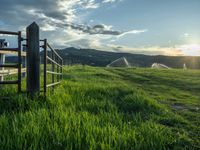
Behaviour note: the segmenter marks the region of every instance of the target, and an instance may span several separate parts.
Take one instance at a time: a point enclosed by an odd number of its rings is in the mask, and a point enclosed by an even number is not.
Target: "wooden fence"
[[[4,64],[4,62],[3,62],[5,58],[2,61],[0,65],[1,70],[1,74],[5,72],[4,67],[9,68],[17,68],[17,73],[16,70],[11,72],[15,73],[13,72],[15,72],[18,74],[18,78],[17,80],[7,81],[3,81],[3,76],[5,75],[1,75],[1,79],[0,84],[17,84],[18,86],[18,92],[21,92],[21,72],[22,74],[21,67],[21,63],[22,65],[21,59],[22,55],[21,57],[21,44],[22,40],[23,40],[21,36],[21,32],[20,31],[18,32],[2,31],[0,31],[0,34],[7,35],[13,35],[17,36],[18,42],[17,47],[15,48],[4,48],[3,46],[1,47],[0,48],[1,55],[9,54],[13,54],[17,55],[18,59],[18,62],[14,64]],[[6,56],[2,56],[0,57],[4,57]]]
[[[63,66],[63,60],[58,54],[50,45],[47,41],[47,39],[41,40],[40,41],[39,34],[39,27],[35,22],[26,28],[26,38],[22,38],[21,33],[21,32],[0,31],[0,35],[13,35],[17,36],[18,42],[17,48],[12,48],[0,47],[0,55],[2,58],[6,55],[17,55],[17,63],[13,64],[5,64],[5,58],[0,61],[0,84],[17,84],[19,93],[22,92],[21,86],[22,84],[22,73],[26,73],[27,77],[26,84],[26,92],[31,96],[38,95],[41,91],[44,92],[44,96],[46,96],[47,88],[49,87],[53,87],[58,84],[59,84],[62,78]],[[40,67],[40,48],[43,48],[44,54],[43,60],[44,62],[44,75],[43,79],[44,81],[44,85],[40,87],[40,74],[41,76]],[[9,81],[4,81],[4,76],[14,75],[12,74],[17,74],[17,80]],[[27,43],[24,45],[26,48],[26,53],[21,50],[22,41],[24,41]],[[47,74],[51,74],[52,75],[52,79],[50,84],[47,83]],[[26,60],[25,68],[22,68],[22,60],[23,56]],[[51,65],[51,70],[47,70],[47,65],[49,61]],[[43,45],[40,46],[40,42],[43,42]],[[43,90],[41,90],[41,87],[43,87]],[[51,54],[51,56],[48,55]]]

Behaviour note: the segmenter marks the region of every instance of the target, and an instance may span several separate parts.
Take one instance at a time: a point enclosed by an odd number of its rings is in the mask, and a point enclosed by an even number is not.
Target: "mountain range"
[[[111,52],[92,49],[80,49],[72,47],[71,47],[60,50],[57,50],[58,54],[63,58],[65,66],[66,65],[70,65],[79,64],[93,66],[104,67],[106,66],[117,59],[122,58],[120,57],[125,57],[129,64],[134,67],[150,67],[154,63],[160,63],[165,65],[171,68],[183,68],[184,63],[188,67],[186,68],[195,69],[200,69],[200,57],[196,56],[168,56],[156,55],[158,56],[152,55],[135,54],[127,53]],[[16,61],[16,58],[12,57],[7,57],[6,60],[8,62],[12,62]],[[43,50],[41,53],[41,58],[43,58]]]
[[[64,49],[60,50],[56,50],[61,56],[64,60],[64,64],[69,65],[77,64],[81,64],[93,66],[105,67],[106,66],[117,59],[122,58],[120,57],[125,57],[131,66],[136,67],[150,67],[154,63],[159,63],[167,65],[168,67],[175,68],[183,68],[184,63],[188,67],[186,68],[195,69],[200,69],[200,57],[194,56],[195,57],[189,56],[160,56],[162,55],[153,56],[140,54],[122,53],[111,52],[103,51],[92,49],[79,49],[72,47]]]

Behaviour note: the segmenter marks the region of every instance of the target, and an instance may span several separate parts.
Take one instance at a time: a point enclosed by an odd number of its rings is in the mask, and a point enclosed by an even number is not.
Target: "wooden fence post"
[[[0,63],[2,66],[5,62],[5,55],[4,54],[0,54]],[[3,75],[1,76],[0,77],[0,81],[3,81],[4,79]],[[1,69],[0,67],[0,70],[4,70],[3,66]]]
[[[21,31],[19,31],[18,34],[18,93],[22,92],[21,91],[21,83],[22,85],[21,80],[21,66],[22,62],[21,55],[21,43],[22,39],[21,35]]]
[[[26,68],[26,57],[23,57],[22,60],[22,68]],[[26,52],[26,48],[27,49],[26,45],[23,45],[23,52]],[[25,78],[26,76],[26,72],[23,72],[22,74],[22,78]]]
[[[27,38],[27,90],[29,94],[31,97],[36,96],[38,96],[40,91],[40,51],[39,34],[39,26],[34,22],[29,26],[28,26],[26,30]]]
[[[0,63],[2,66],[5,62],[5,54],[0,54]],[[4,46],[4,41],[6,40],[2,39],[0,41],[0,48],[3,48]],[[3,81],[4,80],[3,76],[4,75],[0,76],[0,81]],[[1,69],[0,67],[0,70],[4,70],[3,66]]]

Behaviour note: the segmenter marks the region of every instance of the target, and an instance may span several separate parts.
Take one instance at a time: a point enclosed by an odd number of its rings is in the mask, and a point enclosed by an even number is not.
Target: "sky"
[[[76,47],[77,48],[88,48],[109,51],[134,53],[152,55],[167,55],[174,56],[178,55],[193,56],[200,56],[200,0],[0,0],[0,30],[22,31],[24,36],[25,36],[26,27],[34,21],[40,26],[40,33],[41,39],[46,38],[56,48]],[[14,41],[10,36],[5,38],[13,45]],[[1,38],[6,36],[0,35]]]

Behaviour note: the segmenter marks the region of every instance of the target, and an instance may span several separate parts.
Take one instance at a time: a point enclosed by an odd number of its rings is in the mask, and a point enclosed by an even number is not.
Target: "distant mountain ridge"
[[[72,47],[61,50],[56,51],[61,55],[61,56],[64,60],[64,63],[68,65],[77,64],[83,64],[93,66],[105,67],[106,66],[117,59],[122,58],[120,57],[125,57],[130,65],[132,66],[139,67],[150,67],[154,63],[159,63],[164,64],[172,68],[182,68],[185,63],[187,67],[191,69],[200,69],[200,57],[182,56],[160,56],[162,55],[153,56],[140,54],[122,53],[111,52],[103,51],[92,49],[77,49],[73,47]]]
[[[186,64],[187,68],[192,69],[200,69],[200,57],[182,56],[165,56],[157,55],[159,56],[154,56],[139,54],[123,53],[113,52],[103,51],[92,49],[78,49],[73,47],[69,47],[61,50],[57,50],[58,54],[63,58],[65,66],[66,65],[81,64],[86,65],[102,67],[105,67],[112,62],[122,57],[125,57],[129,64],[134,67],[150,67],[154,63],[158,63],[163,64],[171,68],[183,68],[183,65]],[[9,62],[17,61],[16,56],[15,58],[11,57],[7,57],[6,59],[8,63]],[[43,58],[43,52],[41,52],[41,58]]]

